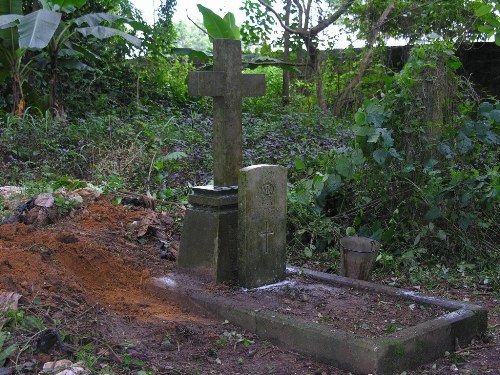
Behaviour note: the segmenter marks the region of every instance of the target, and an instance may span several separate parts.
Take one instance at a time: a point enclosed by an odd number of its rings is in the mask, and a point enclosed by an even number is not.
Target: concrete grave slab
[[[300,278],[313,281],[334,290],[350,289],[361,291],[367,294],[385,296],[399,300],[403,303],[413,303],[434,308],[439,312],[435,317],[402,329],[391,334],[372,337],[365,337],[302,317],[283,313],[272,309],[263,308],[238,296],[245,291],[232,290],[220,293],[209,282],[184,274],[178,273],[154,280],[152,288],[164,297],[168,296],[178,301],[184,301],[191,309],[208,312],[214,316],[240,326],[287,349],[293,350],[338,367],[359,374],[392,374],[430,362],[444,355],[446,351],[453,352],[457,345],[464,346],[474,338],[484,333],[487,327],[487,310],[481,306],[428,296],[406,290],[379,285],[369,282],[303,269],[288,267],[288,278],[281,283],[251,290],[265,293],[267,289],[290,287],[290,280]],[[394,316],[399,315],[395,309]]]

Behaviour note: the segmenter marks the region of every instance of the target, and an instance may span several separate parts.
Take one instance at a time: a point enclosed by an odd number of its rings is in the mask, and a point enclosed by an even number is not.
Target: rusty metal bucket
[[[351,278],[363,280],[369,280],[374,267],[376,258],[381,245],[379,242],[369,238],[363,237],[352,236],[341,238],[339,242],[340,256],[339,275]]]

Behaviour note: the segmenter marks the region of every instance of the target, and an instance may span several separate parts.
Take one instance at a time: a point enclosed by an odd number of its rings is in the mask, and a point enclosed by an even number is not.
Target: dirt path
[[[83,360],[94,373],[106,373],[105,369],[113,369],[113,373],[136,374],[141,368],[155,374],[348,374],[340,370],[279,348],[231,325],[189,312],[176,302],[161,299],[147,288],[147,281],[150,277],[163,275],[175,267],[174,261],[160,258],[158,249],[153,242],[135,238],[133,224],[152,214],[150,210],[111,204],[109,200],[101,198],[94,203],[53,225],[40,228],[22,224],[0,224],[0,292],[16,292],[22,295],[21,307],[44,323],[44,327],[56,329],[64,339],[67,348],[61,348],[56,345],[44,351],[34,345],[36,336],[18,336],[19,343],[25,350],[19,355],[9,356],[10,364],[20,365],[20,373],[37,373],[45,361],[65,358]],[[493,335],[488,343],[478,342],[471,348],[430,365],[408,374],[446,374],[450,373],[500,374],[499,322],[499,307],[492,295],[473,296],[473,291],[458,291],[456,297],[486,304],[491,310],[490,317]],[[181,219],[174,216],[164,231],[174,253],[178,245],[178,227],[174,221]]]

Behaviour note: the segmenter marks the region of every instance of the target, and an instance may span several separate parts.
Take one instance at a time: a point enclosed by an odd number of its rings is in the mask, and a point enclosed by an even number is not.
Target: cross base
[[[193,194],[187,198],[192,207],[187,209],[185,214],[178,259],[177,263],[179,267],[208,277],[217,282],[235,281],[237,277],[237,252],[238,190],[237,186],[225,187],[201,186],[193,188]]]

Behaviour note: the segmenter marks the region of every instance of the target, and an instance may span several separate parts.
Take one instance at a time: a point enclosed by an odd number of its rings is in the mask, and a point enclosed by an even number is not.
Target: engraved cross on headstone
[[[241,56],[241,44],[240,40],[220,39],[214,39],[214,59],[213,72],[189,72],[188,79],[188,94],[194,96],[214,96],[214,186],[234,186],[238,184],[238,174],[241,167],[242,151],[242,97],[247,96],[263,96],[265,92],[265,74],[241,74],[242,63]]]
[[[269,224],[270,223],[266,222],[266,229],[264,232],[258,233],[262,236],[265,236],[265,253],[268,253],[269,249],[269,237],[270,235],[274,235],[274,232],[270,231],[269,228]]]

